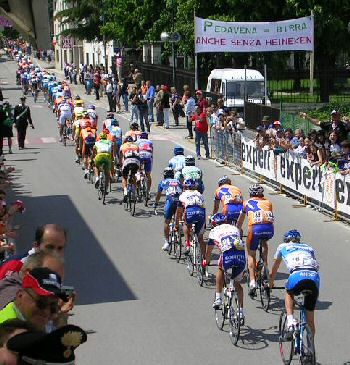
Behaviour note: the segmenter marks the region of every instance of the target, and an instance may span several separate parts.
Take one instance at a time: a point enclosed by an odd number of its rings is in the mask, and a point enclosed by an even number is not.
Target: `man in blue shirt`
[[[147,100],[148,112],[148,118],[150,123],[153,123],[154,121],[153,107],[154,103],[155,93],[155,89],[153,85],[152,86],[151,81],[147,81],[146,83],[147,87],[147,91],[146,96]]]

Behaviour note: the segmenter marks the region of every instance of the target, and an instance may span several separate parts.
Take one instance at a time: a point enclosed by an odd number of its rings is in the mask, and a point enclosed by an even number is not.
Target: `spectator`
[[[196,150],[197,158],[200,159],[201,157],[200,145],[202,140],[205,150],[206,158],[209,158],[210,156],[208,144],[208,124],[206,114],[202,112],[198,116],[192,117],[194,118],[195,126],[195,138]],[[200,107],[198,107],[198,108],[200,112]]]
[[[201,90],[197,90],[196,93],[197,100],[197,104],[200,109],[200,113],[206,113],[206,109],[208,108],[208,102],[203,96],[203,92]]]
[[[193,139],[192,122],[192,117],[194,116],[196,108],[195,104],[195,100],[191,95],[191,94],[190,90],[186,90],[184,95],[186,99],[185,110],[186,123],[189,135],[185,138],[189,139]]]
[[[23,318],[37,329],[43,331],[45,331],[49,321],[54,319],[55,315],[57,315],[59,308],[58,302],[59,298],[66,300],[66,297],[61,289],[61,277],[55,272],[46,268],[38,268],[34,269],[23,277],[22,288],[16,293],[16,297],[14,301],[9,303],[5,308],[0,311],[0,324],[7,320],[16,318],[21,319]]]
[[[24,142],[25,144],[26,133],[28,126],[28,122],[34,130],[34,126],[31,118],[30,107],[25,104],[26,98],[24,96],[20,98],[21,102],[21,104],[16,105],[15,109],[14,110],[14,116],[15,126],[17,130],[17,137],[18,141],[19,149],[24,149],[25,147]]]
[[[163,90],[161,101],[161,106],[163,111],[164,117],[164,123],[165,129],[169,129],[170,117],[170,98],[171,96],[166,85],[162,85],[162,92]]]
[[[99,68],[97,68],[94,74],[93,79],[93,86],[95,93],[95,100],[99,100],[100,98],[100,93],[99,95],[101,83],[101,77]]]
[[[178,93],[177,92],[175,87],[171,87],[171,107],[174,119],[175,125],[176,126],[180,125],[179,124],[179,118],[180,116],[184,116],[183,108],[181,103],[181,99]]]
[[[134,122],[134,121],[138,123],[139,119],[139,111],[137,105],[138,98],[137,97],[137,88],[135,87],[133,87],[131,92],[129,95],[129,99],[131,103],[131,111],[130,120],[130,124]]]
[[[108,112],[114,112],[116,111],[113,98],[113,83],[112,78],[109,78],[106,87],[106,93],[109,105],[109,109]]]
[[[265,131],[269,129],[270,127],[270,117],[266,115],[264,115],[260,125],[258,126],[261,126]]]
[[[147,132],[150,132],[150,125],[148,119],[148,113],[146,95],[143,95],[142,92],[141,88],[139,88],[135,97],[134,98],[134,102],[136,103],[138,110],[140,122],[140,126],[143,133],[145,130],[145,123],[147,128]]]
[[[156,93],[155,98],[156,116],[157,120],[157,126],[162,126],[164,123],[164,113],[162,107],[161,102],[163,95],[163,91],[160,85],[156,85],[156,90],[155,88]]]
[[[152,123],[154,122],[154,116],[153,109],[155,97],[155,89],[151,82],[152,81],[147,81],[146,84],[147,88],[147,92],[146,96],[147,98],[148,116],[149,121]]]
[[[142,73],[136,68],[133,74],[132,75],[133,82],[135,83],[137,88],[139,89],[141,87],[141,83],[143,79]]]
[[[320,127],[323,130],[327,133],[331,133],[333,131],[337,132],[339,141],[341,142],[347,138],[348,129],[349,129],[348,125],[340,120],[340,114],[338,111],[334,110],[331,113],[331,120],[329,121],[321,121],[317,119],[312,118],[306,113],[300,113],[300,116],[305,119],[309,121],[313,124]]]
[[[340,172],[342,175],[346,175],[350,173],[350,142],[348,141],[345,141],[341,142],[341,156],[339,160],[338,161],[338,165]]]
[[[271,142],[266,134],[266,131],[262,125],[261,127],[261,125],[256,128],[257,132],[257,134],[255,138],[256,146],[258,149],[262,149],[263,148]]]
[[[329,143],[330,141],[329,148],[329,154],[328,152],[329,161],[334,162],[336,162],[340,156],[341,154],[341,148],[339,142],[339,136],[337,132],[335,131],[334,131],[330,133],[329,138]]]
[[[129,110],[128,102],[129,98],[128,90],[128,86],[127,82],[125,78],[122,79],[121,92],[121,97],[123,101],[124,109],[125,112],[128,112]]]
[[[86,94],[89,95],[91,94],[92,86],[92,76],[90,70],[87,70],[84,75],[85,85]]]

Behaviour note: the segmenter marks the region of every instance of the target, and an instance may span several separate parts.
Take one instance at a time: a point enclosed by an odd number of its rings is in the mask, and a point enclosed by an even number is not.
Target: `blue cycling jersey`
[[[158,186],[158,192],[165,192],[166,198],[168,200],[178,200],[180,193],[181,195],[182,190],[181,183],[176,179],[168,178],[161,181]]]

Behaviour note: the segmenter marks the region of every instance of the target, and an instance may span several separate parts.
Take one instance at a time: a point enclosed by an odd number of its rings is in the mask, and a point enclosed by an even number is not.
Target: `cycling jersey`
[[[185,156],[183,155],[177,155],[170,159],[169,163],[169,167],[171,167],[174,171],[175,172],[181,171],[185,166]]]
[[[107,129],[109,130],[110,134],[114,136],[115,139],[118,144],[121,143],[122,139],[122,129],[118,126],[114,126],[110,125]]]
[[[96,142],[94,147],[96,150],[97,154],[104,153],[112,154],[112,142],[105,140],[100,140]]]
[[[181,194],[182,190],[181,183],[176,179],[168,178],[161,181],[158,186],[158,191],[159,193],[164,191],[166,195],[166,200],[164,208],[164,217],[166,220],[170,220],[175,213],[176,211],[179,198],[180,193]]]
[[[59,110],[61,114],[70,115],[71,117],[72,113],[72,109],[70,104],[66,102],[61,103],[58,107],[58,111]]]
[[[315,255],[313,248],[306,244],[298,243],[283,243],[279,245],[275,254],[274,259],[282,259],[286,265],[290,273],[291,273],[297,269],[309,269],[318,271],[319,267]]]
[[[182,175],[184,179],[184,180],[191,179],[198,181],[202,179],[202,172],[198,167],[194,166],[185,166],[182,170]]]
[[[227,222],[233,224],[238,218],[240,213],[243,209],[243,199],[242,194],[240,189],[232,185],[228,184],[224,184],[215,190],[215,200],[220,201],[223,206],[222,213],[227,216]]]
[[[219,268],[227,270],[232,267],[233,269],[233,278],[237,279],[241,279],[243,273],[246,265],[245,248],[244,242],[240,238],[240,230],[236,227],[232,225],[228,224],[223,224],[213,228],[209,234],[209,238],[208,245],[216,245],[219,249],[221,253],[218,263]]]
[[[263,197],[253,197],[243,203],[243,209],[244,213],[248,215],[248,226],[260,224],[273,224],[274,218],[272,210],[272,206],[271,202]]]
[[[96,130],[89,127],[81,130],[81,136],[86,145],[93,145],[96,141]]]
[[[137,145],[139,149],[140,158],[143,159],[148,159],[153,157],[153,142],[147,139],[138,139],[136,142]]]
[[[111,125],[112,120],[114,119],[111,118],[109,118],[103,121],[103,129],[109,129],[109,128]]]
[[[179,200],[180,202],[185,209],[190,206],[197,206],[203,208],[204,208],[204,198],[202,194],[196,190],[186,190],[180,195]]]
[[[138,146],[133,142],[126,142],[121,146],[120,150],[124,158],[125,159],[130,158],[136,156],[138,159],[139,157]]]
[[[185,224],[190,225],[195,224],[195,234],[203,234],[204,232],[206,216],[205,217],[204,198],[201,193],[196,190],[186,190],[180,195],[179,200],[179,206],[181,206],[185,209],[184,214],[184,218]]]

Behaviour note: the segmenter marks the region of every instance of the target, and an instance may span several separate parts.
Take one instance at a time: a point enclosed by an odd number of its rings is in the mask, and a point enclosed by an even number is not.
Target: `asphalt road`
[[[259,302],[246,298],[246,326],[237,348],[232,345],[227,332],[220,332],[216,327],[212,305],[214,294],[214,281],[209,279],[201,289],[194,278],[189,277],[184,264],[178,264],[161,251],[162,239],[162,217],[152,215],[152,209],[137,205],[137,215],[133,218],[120,206],[122,194],[119,184],[115,184],[105,207],[98,201],[95,189],[83,179],[81,168],[74,163],[73,146],[63,147],[58,141],[57,130],[54,117],[40,97],[37,105],[28,97],[36,130],[28,130],[27,148],[21,151],[15,146],[13,155],[7,155],[7,163],[16,166],[12,188],[15,196],[24,200],[28,211],[17,220],[22,226],[18,242],[19,252],[28,249],[33,241],[35,226],[53,221],[64,225],[69,230],[69,242],[66,253],[65,283],[78,289],[78,302],[70,321],[94,332],[77,352],[78,364],[94,365],[107,364],[212,364],[216,363],[259,364],[280,364],[277,331],[281,293],[277,291],[272,310],[266,314],[261,308]],[[270,244],[270,260],[283,232],[291,228],[298,228],[303,234],[304,240],[315,248],[321,268],[321,290],[316,317],[317,328],[316,345],[318,363],[323,365],[350,364],[349,337],[350,314],[348,310],[349,294],[348,274],[349,228],[340,223],[326,222],[328,218],[308,208],[293,209],[294,200],[281,196],[269,195],[274,205],[276,220],[276,233]],[[154,188],[172,154],[173,142],[182,134],[174,129],[164,133],[163,129],[154,127],[155,145]],[[200,160],[198,166],[203,169],[208,213],[212,210],[213,194],[219,176],[232,173],[210,161]],[[15,62],[0,62],[0,85],[9,101],[14,104],[22,92],[15,86]],[[240,187],[246,197],[250,181],[244,177],[234,175],[232,180]],[[282,285],[287,275],[281,273],[278,284]],[[101,119],[105,114],[105,110],[97,109]],[[216,268],[212,266],[209,273],[214,273]],[[127,123],[121,118],[125,130]]]

